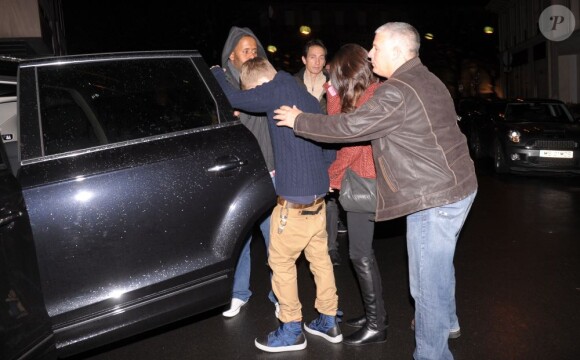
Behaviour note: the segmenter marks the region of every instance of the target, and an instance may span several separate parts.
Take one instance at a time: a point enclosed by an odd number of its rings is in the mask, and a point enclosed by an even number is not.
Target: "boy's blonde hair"
[[[259,80],[267,79],[268,82],[273,79],[276,74],[276,71],[272,64],[266,59],[262,57],[255,57],[244,62],[241,69],[240,78],[240,82],[243,89],[249,89],[254,87],[264,82]]]

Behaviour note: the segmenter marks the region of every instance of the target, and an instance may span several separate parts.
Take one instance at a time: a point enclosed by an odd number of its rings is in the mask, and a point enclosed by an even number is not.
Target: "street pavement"
[[[580,359],[580,177],[497,176],[492,172],[490,164],[484,163],[477,166],[479,186],[478,194],[460,237],[455,255],[457,304],[462,336],[448,342],[456,360]],[[288,353],[266,353],[254,347],[254,339],[276,328],[279,324],[274,315],[274,308],[267,298],[269,283],[263,242],[256,239],[252,246],[253,262],[251,283],[254,294],[236,318],[221,317],[222,308],[180,322],[76,358],[98,360],[158,359],[162,360],[197,359],[412,359],[414,335],[410,328],[413,311],[412,299],[409,295],[404,218],[377,224],[374,245],[382,276],[385,300],[390,321],[387,343],[356,347],[331,343],[306,333],[308,345],[305,350]],[[340,308],[347,319],[362,314],[362,303],[353,271],[348,260],[348,234],[338,235],[343,263],[335,268]],[[315,286],[305,258],[298,260],[299,284],[304,318],[307,322],[317,316],[314,308]],[[347,334],[354,330],[342,324],[342,333]]]

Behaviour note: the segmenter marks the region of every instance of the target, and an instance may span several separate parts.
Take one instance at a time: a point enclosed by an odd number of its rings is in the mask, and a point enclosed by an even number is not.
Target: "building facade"
[[[580,98],[579,85],[580,81],[580,0],[491,0],[487,6],[488,10],[498,14],[499,45],[501,73],[500,79],[502,88],[506,97],[530,97],[559,99],[569,104],[580,104]],[[543,32],[546,19],[542,14],[548,7],[559,4],[567,9],[566,16],[570,14],[574,18],[562,18],[552,15],[547,19],[554,30],[560,24],[568,26],[564,40],[552,39]]]
[[[0,0],[0,56],[20,58],[36,57],[46,55],[66,55],[66,50],[64,28],[62,20],[62,9],[61,0]]]

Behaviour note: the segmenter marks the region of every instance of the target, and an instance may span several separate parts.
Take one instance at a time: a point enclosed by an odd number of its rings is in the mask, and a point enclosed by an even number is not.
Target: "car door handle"
[[[228,160],[230,161],[225,161],[217,164],[209,168],[207,171],[210,172],[216,173],[226,171],[230,171],[245,165],[247,164],[247,160]]]
[[[24,214],[20,211],[13,211],[15,212],[9,211],[2,211],[0,214],[0,227],[4,226],[15,221],[18,218]]]

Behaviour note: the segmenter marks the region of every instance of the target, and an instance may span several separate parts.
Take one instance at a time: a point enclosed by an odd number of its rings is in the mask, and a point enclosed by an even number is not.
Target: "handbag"
[[[347,168],[341,183],[341,187],[338,200],[345,211],[365,213],[374,213],[376,210],[376,179],[372,178],[365,178],[358,176],[352,169]]]

